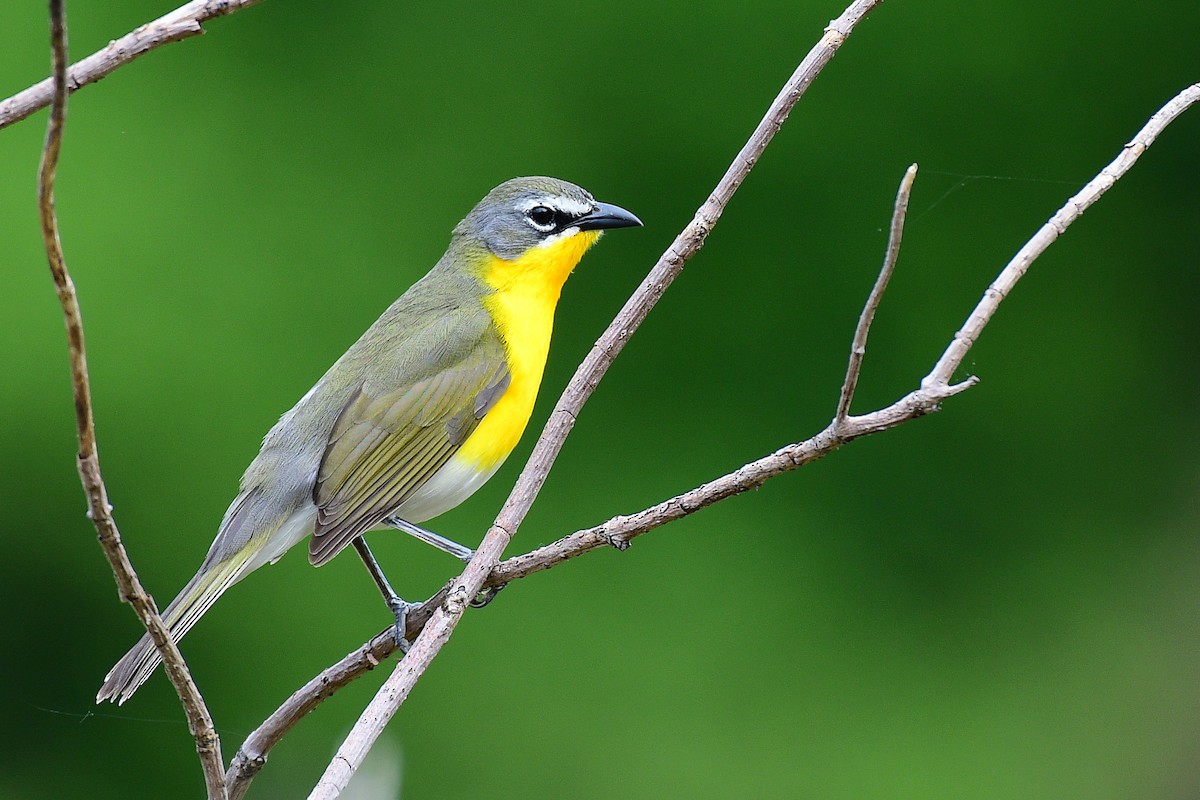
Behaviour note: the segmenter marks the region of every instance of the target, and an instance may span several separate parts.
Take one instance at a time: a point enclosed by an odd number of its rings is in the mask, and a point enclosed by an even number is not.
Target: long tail
[[[250,560],[249,554],[243,553],[199,571],[164,611],[162,615],[174,641],[178,642],[213,604],[219,596],[244,574]],[[149,635],[145,634],[137,644],[109,671],[97,696],[97,703],[107,700],[122,704],[146,681],[162,660]]]
[[[274,547],[267,546],[280,524],[271,514],[273,507],[257,487],[239,494],[226,513],[219,532],[198,572],[161,614],[174,642],[178,642],[228,588],[269,559],[275,560],[291,545],[291,541],[274,541]],[[162,660],[150,637],[147,633],[110,671],[97,695],[97,703],[110,700],[123,705],[147,679]]]

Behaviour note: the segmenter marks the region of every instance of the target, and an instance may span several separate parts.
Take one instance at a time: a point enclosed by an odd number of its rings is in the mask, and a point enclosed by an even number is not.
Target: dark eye
[[[556,215],[555,211],[548,207],[539,205],[532,208],[526,213],[529,219],[538,229],[548,230],[554,227]]]

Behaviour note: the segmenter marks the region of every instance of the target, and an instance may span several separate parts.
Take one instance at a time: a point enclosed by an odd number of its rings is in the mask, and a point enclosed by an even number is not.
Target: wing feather
[[[510,376],[501,347],[479,347],[452,365],[411,384],[388,389],[368,384],[360,385],[343,407],[332,429],[313,490],[318,516],[310,547],[310,562],[323,565],[352,540],[391,515],[449,460],[507,388]]]

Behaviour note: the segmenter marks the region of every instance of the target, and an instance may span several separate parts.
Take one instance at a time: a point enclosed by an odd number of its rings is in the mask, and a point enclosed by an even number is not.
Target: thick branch
[[[591,550],[611,546],[622,548],[632,538],[764,483],[768,479],[818,459],[856,438],[887,430],[936,410],[942,401],[976,384],[974,377],[954,385],[938,378],[937,369],[917,389],[886,408],[861,416],[848,416],[807,440],[784,447],[737,470],[635,514],[617,516],[600,525],[577,531],[551,544],[499,563],[481,585],[498,586],[562,563]],[[384,631],[300,688],[246,740],[231,765],[228,777],[232,798],[242,798],[250,780],[262,766],[270,749],[305,715],[346,684],[375,667],[396,650],[390,630]],[[1164,106],[1126,147],[1119,161],[1124,167],[1118,172],[1106,167],[1116,181],[1129,168],[1167,124],[1200,98],[1200,83],[1186,89]],[[409,615],[406,637],[413,640],[462,579],[450,583]],[[901,197],[905,197],[910,179],[906,173],[893,218],[893,235],[884,264],[884,273],[894,267],[899,236],[897,220],[902,224]],[[884,282],[882,273],[866,306],[877,306]],[[854,341],[865,343],[865,330],[861,322]],[[944,361],[961,339],[956,337],[943,356]],[[1132,161],[1122,161],[1132,152]]]
[[[407,654],[366,709],[309,797],[315,799],[336,797],[350,779],[364,755],[451,634],[471,598],[477,594],[530,509],[580,411],[614,359],[692,255],[697,252],[731,198],[802,95],[863,17],[883,0],[856,0],[826,29],[824,35],[797,68],[703,206],[667,250],[591,350],[564,391],[511,494],[462,575]]]
[[[260,0],[194,0],[112,42],[107,46],[70,67],[67,77],[67,88],[71,93],[83,86],[98,81],[125,64],[158,47],[203,33],[202,23],[217,17],[227,15],[258,2]],[[27,117],[50,104],[54,93],[54,78],[48,78],[31,87],[0,102],[0,129]]]
[[[144,591],[122,545],[99,466],[82,319],[74,285],[66,265],[60,238],[54,200],[54,183],[64,127],[68,94],[66,73],[67,55],[66,19],[62,0],[50,0],[51,38],[53,56],[52,99],[50,116],[38,179],[39,210],[47,258],[63,312],[67,331],[79,446],[78,467],[89,507],[88,514],[96,528],[101,546],[110,563],[123,600],[129,603],[153,638],[162,656],[169,676],[182,702],[202,765],[210,800],[218,800],[226,796],[220,743],[210,716],[178,650],[172,641],[149,595]]]

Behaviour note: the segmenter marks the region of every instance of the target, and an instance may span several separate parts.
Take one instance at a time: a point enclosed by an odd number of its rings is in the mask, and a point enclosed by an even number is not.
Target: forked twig
[[[975,339],[958,353],[955,346],[963,340],[961,332],[951,343],[936,369],[922,381],[922,386],[883,409],[859,416],[846,416],[805,441],[789,445],[692,490],[633,514],[618,516],[591,528],[577,531],[553,543],[499,563],[487,577],[482,586],[499,586],[557,565],[592,550],[621,544],[671,521],[762,484],[770,478],[820,458],[855,438],[889,429],[937,410],[942,401],[975,385],[975,377],[951,385],[948,380]],[[249,781],[262,766],[271,747],[306,714],[339,689],[387,659],[395,650],[390,630],[385,630],[301,687],[247,739],[233,761],[228,775],[232,797],[242,797]],[[1200,99],[1200,83],[1186,89],[1159,110],[1125,148],[1120,156],[1061,209],[1048,224],[1060,233],[1083,212],[1074,205],[1085,201],[1088,206],[1122,176],[1168,124]],[[1019,277],[1009,280],[1014,263],[1023,265],[1022,274],[1055,236],[1031,251],[1033,243],[1042,241],[1045,226],[1006,267],[965,324],[977,336],[993,315],[1003,295],[993,295],[997,283],[1010,289]],[[411,614],[406,635],[412,640],[461,581],[451,582]],[[883,271],[894,269],[899,234],[892,235]],[[883,272],[866,304],[876,306],[885,284]],[[866,344],[863,319],[869,317],[865,307],[854,342]],[[909,168],[897,199],[911,189]],[[893,214],[893,232],[903,220],[902,215]],[[998,296],[994,305],[986,301]]]

